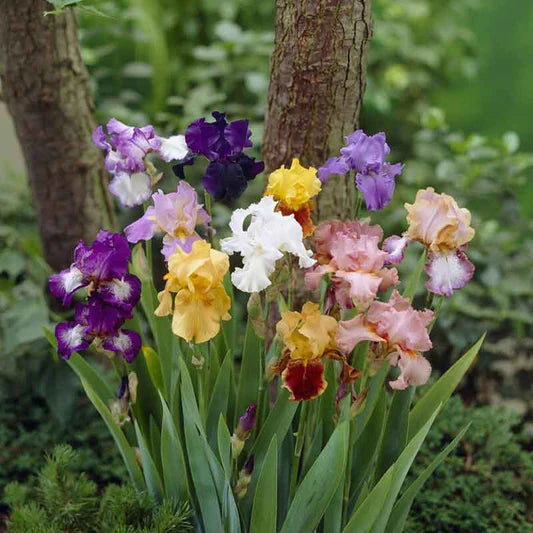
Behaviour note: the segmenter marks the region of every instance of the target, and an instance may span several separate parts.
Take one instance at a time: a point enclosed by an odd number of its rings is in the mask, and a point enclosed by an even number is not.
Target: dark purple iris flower
[[[318,171],[319,178],[323,184],[334,174],[343,175],[351,170],[355,171],[355,182],[358,189],[362,192],[367,210],[379,210],[386,206],[391,200],[395,189],[395,177],[402,172],[403,163],[390,164],[385,162],[385,158],[391,150],[386,142],[385,134],[381,132],[371,136],[366,135],[362,130],[357,130],[346,138],[347,144],[340,151],[340,156],[330,158]]]
[[[81,240],[74,252],[74,261],[70,268],[49,277],[49,286],[52,293],[63,301],[63,305],[70,305],[75,292],[82,287],[88,287],[89,295],[85,302],[76,304],[74,321],[57,324],[55,332],[58,345],[58,353],[67,360],[73,352],[86,349],[95,339],[99,339],[102,348],[120,353],[130,363],[140,350],[141,338],[136,332],[122,329],[123,322],[132,317],[132,311],[140,298],[141,284],[139,279],[127,271],[130,252],[126,238],[122,235],[103,230],[98,233],[93,245],[87,246]]]
[[[248,182],[264,170],[264,163],[243,153],[244,149],[252,147],[251,132],[248,126],[248,120],[240,120],[227,123],[224,113],[212,112],[214,122],[208,122],[203,118],[196,120],[189,125],[185,134],[186,143],[192,155],[173,167],[176,175],[182,179],[184,178],[184,166],[192,165],[196,156],[203,156],[210,161],[203,178],[203,185],[206,190],[216,201],[237,199],[245,190]]]

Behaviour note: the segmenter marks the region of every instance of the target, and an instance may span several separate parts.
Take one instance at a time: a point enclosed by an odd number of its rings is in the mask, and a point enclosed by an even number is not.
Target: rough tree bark
[[[271,70],[263,154],[268,172],[290,162],[293,157],[299,157],[306,164],[318,167],[329,157],[336,154],[343,143],[345,136],[356,129],[365,85],[366,56],[372,31],[371,20],[371,0],[276,0],[275,48],[271,60]],[[317,202],[318,220],[349,217],[354,196],[352,178],[335,178],[327,183]]]
[[[80,237],[91,241],[99,228],[112,228],[114,221],[112,207],[107,191],[101,151],[92,146],[91,132],[95,125],[87,71],[81,59],[76,22],[72,9],[58,16],[43,16],[43,12],[51,7],[46,0],[0,0],[0,78],[4,99],[12,116],[25,159],[30,184],[36,208],[45,258],[54,269],[64,268],[71,262],[73,249]]]

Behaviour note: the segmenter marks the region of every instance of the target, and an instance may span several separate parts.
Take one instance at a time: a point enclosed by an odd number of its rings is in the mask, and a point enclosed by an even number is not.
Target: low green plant
[[[515,429],[521,420],[518,414],[505,408],[492,406],[476,407],[464,407],[459,397],[453,397],[447,405],[429,433],[410,475],[413,480],[421,473],[446,442],[455,437],[466,422],[471,421],[471,427],[458,446],[429,480],[416,499],[406,524],[406,531],[413,533],[474,533],[485,531],[493,533],[515,531],[525,532],[533,530],[531,511],[531,500],[533,493],[533,458],[523,447],[525,435]]]
[[[97,485],[88,479],[84,473],[78,473],[75,469],[80,459],[79,455],[69,445],[60,445],[55,448],[38,475],[33,489],[13,482],[5,488],[5,500],[12,507],[8,525],[10,533],[59,533],[67,531],[74,533],[107,532],[112,533],[165,533],[184,532],[192,530],[189,507],[186,502],[180,504],[166,499],[159,506],[146,494],[136,492],[131,486],[109,485],[101,496],[98,492]]]
[[[31,483],[42,462],[43,453],[52,449],[59,442],[65,442],[76,448],[77,462],[71,467],[89,473],[91,480],[102,486],[111,482],[120,482],[125,479],[126,473],[118,453],[103,423],[87,400],[76,394],[74,400],[77,416],[73,417],[68,424],[61,426],[55,420],[43,398],[33,395],[29,390],[23,389],[19,398],[4,399],[0,411],[0,501],[3,501],[1,488],[10,482]]]

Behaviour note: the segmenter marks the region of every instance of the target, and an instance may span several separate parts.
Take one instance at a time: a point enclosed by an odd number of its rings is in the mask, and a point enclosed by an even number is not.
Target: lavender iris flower
[[[244,149],[252,147],[251,134],[247,120],[240,120],[227,123],[224,113],[212,112],[214,122],[207,122],[203,117],[191,123],[186,130],[185,137],[191,156],[174,166],[174,172],[180,178],[184,179],[184,166],[193,164],[195,156],[204,156],[209,162],[203,178],[203,185],[206,190],[216,201],[237,199],[245,190],[248,182],[264,170],[264,163],[244,154]]]
[[[141,343],[140,335],[133,331],[122,329],[123,322],[132,317],[132,312],[140,297],[141,283],[139,279],[128,272],[128,262],[131,254],[126,237],[101,229],[92,245],[87,247],[82,240],[77,246],[74,253],[74,261],[69,268],[48,278],[51,293],[62,300],[63,305],[70,305],[75,291],[87,286],[89,295],[85,301],[76,304],[74,321],[61,323],[56,326],[55,334],[58,344],[58,353],[67,360],[73,352],[88,348],[91,343],[97,339],[103,348],[119,353],[130,363],[139,351]]]
[[[386,141],[385,134],[381,132],[371,136],[366,135],[362,130],[357,130],[346,138],[347,144],[340,151],[340,156],[333,157],[327,160],[325,164],[317,170],[319,177],[323,184],[334,174],[342,175],[351,170],[355,171],[355,182],[358,189],[362,192],[367,210],[379,210],[386,206],[391,200],[395,189],[395,177],[402,172],[403,163],[390,164],[385,162],[385,158],[389,154],[390,149]]]

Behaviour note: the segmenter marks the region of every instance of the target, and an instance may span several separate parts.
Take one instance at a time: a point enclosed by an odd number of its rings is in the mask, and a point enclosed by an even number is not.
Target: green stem
[[[147,263],[149,267],[151,279],[153,279],[153,274],[152,276],[153,268],[152,247],[152,242],[150,239],[145,241],[145,249],[147,261]]]
[[[430,333],[433,328],[434,324],[435,324],[441,308],[444,301],[445,296],[439,296],[436,302],[437,303],[433,302],[434,306],[433,304],[434,317],[432,321],[428,327],[428,333]]]
[[[259,384],[257,408],[257,412],[256,423],[253,432],[253,438],[259,434],[262,424],[262,418],[264,405],[266,404],[265,370],[266,362],[266,344],[264,340],[262,341],[259,355],[260,359],[259,370]],[[266,301],[265,304],[265,308],[263,314],[263,320],[267,323],[270,309],[270,302]]]
[[[291,472],[290,483],[289,501],[292,501],[296,490],[297,482],[300,469],[300,460],[305,439],[305,435],[308,411],[308,402],[303,402],[301,410],[297,433]]]
[[[204,198],[205,208],[208,214],[211,219],[211,225],[212,223],[212,207],[213,203],[211,195],[206,191],[204,191]],[[209,241],[212,246],[214,246],[214,236],[213,232],[211,228],[207,228],[207,236]]]
[[[360,191],[356,188],[355,196],[356,196],[355,204],[354,217],[352,218],[357,219],[359,216],[360,211],[362,204],[362,199]]]
[[[348,457],[345,475],[343,498],[342,513],[342,527],[346,524],[347,520],[347,516],[350,499],[351,481],[351,475],[353,458],[354,440],[355,434],[354,429],[355,419],[350,421],[349,430],[349,438]]]
[[[293,309],[293,303],[294,283],[293,268],[292,261],[292,257],[289,255],[287,255],[289,273],[288,288],[288,298],[287,305],[289,310],[292,311]]]

